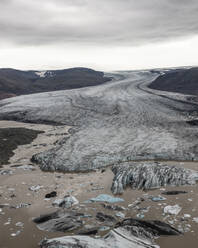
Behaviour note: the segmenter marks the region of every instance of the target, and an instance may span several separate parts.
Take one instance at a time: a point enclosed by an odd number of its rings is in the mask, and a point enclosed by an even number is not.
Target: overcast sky
[[[79,66],[89,67],[106,71],[113,70],[134,69],[158,67],[165,67],[189,65],[198,65],[198,0],[0,0],[0,67],[12,67],[20,69],[52,69]]]

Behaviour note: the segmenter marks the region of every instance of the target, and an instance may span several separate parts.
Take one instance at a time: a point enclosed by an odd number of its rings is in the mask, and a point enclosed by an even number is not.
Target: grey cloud
[[[65,43],[69,42],[80,43],[108,45],[138,45],[182,37],[198,35],[198,0],[192,0],[120,0],[53,0],[0,0],[0,43],[11,43],[21,45],[25,44],[30,45],[35,45],[55,43]]]

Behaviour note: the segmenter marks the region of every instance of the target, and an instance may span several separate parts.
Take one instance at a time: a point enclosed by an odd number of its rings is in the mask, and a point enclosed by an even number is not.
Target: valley
[[[77,248],[86,244],[86,247],[100,246],[108,247],[109,243],[113,243],[115,247],[158,247],[165,248],[173,246],[183,248],[191,241],[191,248],[197,247],[198,220],[197,207],[198,156],[197,127],[197,103],[191,99],[189,95],[151,89],[147,86],[159,77],[158,71],[129,71],[106,73],[104,77],[110,77],[111,81],[92,87],[48,92],[36,94],[24,95],[0,101],[0,128],[3,133],[6,129],[10,130],[14,128],[16,136],[22,137],[19,130],[27,130],[38,133],[29,142],[10,147],[8,163],[2,163],[0,170],[0,200],[1,242],[2,248],[13,248],[17,246],[34,248],[38,247],[38,243],[45,238],[40,244],[41,248],[66,247],[71,244]],[[163,177],[163,168],[165,168],[167,178]],[[157,229],[148,228],[151,224]],[[5,142],[3,136],[1,142]],[[47,194],[52,196],[46,198]],[[163,68],[160,73],[164,73]],[[192,120],[195,125],[191,125]],[[173,213],[169,211],[179,211]]]

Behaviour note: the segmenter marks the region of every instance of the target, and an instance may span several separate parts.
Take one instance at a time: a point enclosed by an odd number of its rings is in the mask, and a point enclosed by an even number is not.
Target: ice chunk
[[[155,197],[151,197],[151,200],[155,202],[162,201],[166,200],[166,198],[161,196],[157,196]]]
[[[69,208],[80,203],[79,202],[74,196],[66,196],[62,199],[56,199],[52,204],[55,206],[67,208]]]
[[[117,212],[115,215],[120,218],[124,218],[123,219],[125,218],[125,214],[121,212]]]
[[[28,189],[35,192],[44,187],[40,185],[34,185],[36,186],[32,186]]]
[[[23,227],[25,225],[21,222],[17,222],[15,225],[18,227]]]
[[[0,175],[12,175],[13,173],[13,171],[8,169],[9,170],[0,170]]]
[[[180,212],[182,208],[178,205],[177,204],[172,206],[170,205],[166,206],[164,209],[164,213],[175,215],[179,214],[179,212]]]
[[[189,214],[184,214],[184,218],[191,218],[191,215]]]
[[[19,229],[16,233],[12,233],[11,236],[14,237],[20,234],[21,232]]]
[[[112,195],[103,194],[98,195],[96,198],[92,198],[85,202],[88,202],[86,203],[95,202],[103,202],[112,203],[123,202],[124,200],[124,199],[111,196]]]
[[[194,222],[198,223],[198,217],[194,217],[193,220]]]

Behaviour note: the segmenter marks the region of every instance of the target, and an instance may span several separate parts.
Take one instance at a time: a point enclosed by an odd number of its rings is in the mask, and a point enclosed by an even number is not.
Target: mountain
[[[30,94],[35,93],[51,91],[71,89],[99,85],[112,79],[104,77],[104,73],[90,69],[84,68],[72,68],[70,69],[58,70],[36,71],[24,71],[12,69],[0,69],[0,99],[26,94]]]
[[[180,93],[194,95],[198,95],[198,68],[192,68],[190,69],[182,69],[170,71],[162,75],[161,75],[149,85],[149,88],[165,91],[175,92]]]

